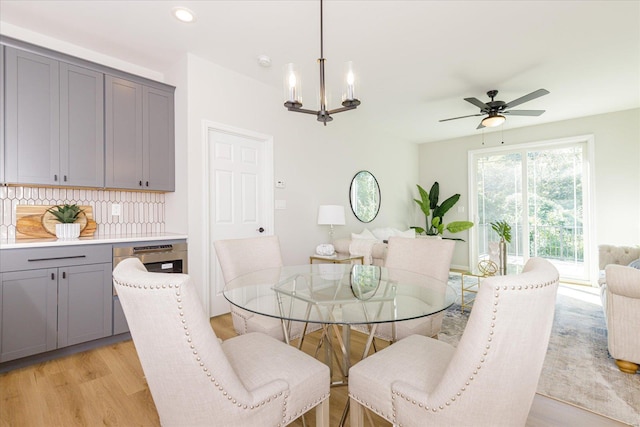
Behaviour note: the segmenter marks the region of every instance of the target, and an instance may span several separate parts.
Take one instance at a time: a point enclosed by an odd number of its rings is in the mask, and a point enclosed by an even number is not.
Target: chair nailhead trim
[[[284,394],[281,392],[254,405],[250,405],[240,402],[226,391],[219,383],[202,361],[195,346],[192,342],[187,322],[184,318],[180,285],[176,284],[160,285],[155,286],[151,285],[136,285],[119,281],[114,278],[114,283],[118,286],[154,291],[167,288],[172,289],[175,287],[175,293],[177,306],[185,334],[187,343],[200,367],[213,385],[236,407],[246,410],[253,410],[281,397],[283,398],[282,409],[282,419],[275,427],[282,427],[288,424],[327,398],[328,394],[323,395],[316,401],[308,404],[295,414],[290,414],[287,418],[287,403],[289,396],[288,392]],[[231,313],[243,318],[246,332],[246,322],[247,318],[235,313]]]
[[[456,402],[456,397],[460,397],[478,374],[486,360],[485,357],[491,348],[491,343],[494,332],[498,310],[500,291],[509,291],[509,287],[503,284],[502,289],[499,285],[495,287],[493,306],[492,312],[494,313],[491,317],[492,322],[489,325],[489,330],[487,342],[475,370],[469,375],[468,379],[455,395],[446,400],[443,404],[431,408],[421,402],[417,402],[417,406],[433,413],[437,412],[451,406],[452,403]],[[407,396],[397,391],[392,389],[392,424],[399,425],[397,418],[396,396],[416,406],[416,401]],[[552,281],[529,285],[510,286],[510,290],[513,291],[531,290],[544,288],[557,283],[560,277],[555,277]],[[348,395],[366,407],[370,409],[387,419],[383,412],[373,407],[368,403],[351,394]]]

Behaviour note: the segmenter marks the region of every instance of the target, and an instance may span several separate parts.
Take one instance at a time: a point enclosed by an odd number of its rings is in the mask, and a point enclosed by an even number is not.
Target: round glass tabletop
[[[408,320],[423,317],[445,310],[453,304],[456,298],[456,292],[451,286],[434,278],[407,271],[367,265],[333,264],[307,264],[261,270],[240,276],[229,282],[222,292],[231,304],[251,312],[280,319],[325,324],[369,324]]]

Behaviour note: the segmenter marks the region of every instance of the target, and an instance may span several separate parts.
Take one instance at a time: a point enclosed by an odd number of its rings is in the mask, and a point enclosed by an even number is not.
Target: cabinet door
[[[5,119],[4,108],[5,102],[4,89],[5,85],[4,62],[4,52],[5,48],[4,45],[0,45],[0,129],[5,129]],[[0,185],[5,184],[5,176],[4,169],[5,171],[4,150],[4,131],[0,131]]]
[[[106,153],[105,170],[105,186],[109,188],[142,189],[143,180],[142,159],[143,155],[142,118],[142,86],[127,80],[105,75],[105,149]]]
[[[96,187],[102,187],[104,183],[104,155],[103,74],[79,67],[64,63],[60,63],[60,172],[62,185]]]
[[[1,307],[0,312],[0,363],[55,349],[56,345],[57,310],[57,269],[41,269],[35,270],[5,273],[0,274]]]
[[[8,183],[60,185],[59,168],[59,74],[58,61],[28,52],[18,50],[7,46],[5,50],[5,83],[6,117],[5,152],[6,157],[5,178]]]
[[[112,335],[112,296],[111,263],[59,268],[58,319],[58,348],[93,340]]]
[[[144,189],[174,191],[175,187],[175,145],[174,122],[174,96],[173,91],[169,92],[143,86],[143,169],[145,173]]]

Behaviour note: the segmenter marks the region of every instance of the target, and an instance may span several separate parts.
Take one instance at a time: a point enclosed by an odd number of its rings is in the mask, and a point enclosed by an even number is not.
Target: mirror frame
[[[349,190],[349,198],[351,209],[355,217],[360,221],[364,223],[368,223],[374,220],[377,216],[380,210],[381,202],[381,193],[379,184],[377,180],[374,175],[370,172],[366,170],[361,170],[356,173],[352,179]],[[377,204],[375,207],[375,212],[371,218],[364,218],[356,212],[356,205],[355,201],[353,197],[354,183],[356,183],[356,179],[362,175],[368,175],[372,178],[376,188],[377,194]]]

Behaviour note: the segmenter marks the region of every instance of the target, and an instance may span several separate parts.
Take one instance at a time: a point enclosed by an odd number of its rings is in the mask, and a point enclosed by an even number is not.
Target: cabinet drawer
[[[55,268],[73,265],[80,265],[102,263],[110,263],[112,259],[112,245],[87,245],[34,248],[3,250],[0,251],[0,256],[2,260],[0,263],[0,272],[16,271],[47,268]]]

